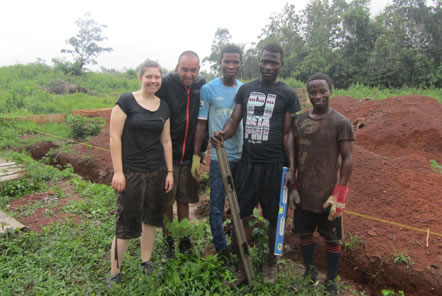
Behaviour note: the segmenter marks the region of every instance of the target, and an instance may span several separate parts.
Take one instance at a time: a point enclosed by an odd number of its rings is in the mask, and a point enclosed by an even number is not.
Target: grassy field
[[[69,77],[58,71],[46,65],[36,63],[34,64],[9,66],[0,68],[0,116],[7,117],[22,115],[57,113],[69,113],[74,109],[89,109],[109,107],[113,106],[119,95],[124,92],[135,90],[139,87],[139,82],[133,72],[123,73],[95,73],[91,72],[79,77]],[[68,82],[71,78],[73,83],[85,88],[91,93],[76,93],[69,95],[58,95],[52,94],[47,90],[54,82],[54,80],[62,80]]]
[[[12,117],[22,115],[58,113],[69,113],[74,109],[88,109],[112,107],[121,93],[137,90],[140,86],[135,72],[131,70],[124,73],[101,73],[89,72],[82,76],[69,77],[53,68],[43,64],[34,63],[32,64],[0,67],[0,117]],[[375,99],[384,99],[388,97],[409,94],[414,94],[432,97],[442,103],[442,89],[414,89],[410,88],[396,89],[385,89],[371,88],[360,85],[354,85],[345,90],[334,90],[334,95],[345,95],[360,99],[368,97]],[[87,89],[89,93],[79,93],[60,95],[51,94],[47,90],[56,80],[70,81]],[[283,80],[289,85],[295,88],[304,87],[304,83],[292,78]]]

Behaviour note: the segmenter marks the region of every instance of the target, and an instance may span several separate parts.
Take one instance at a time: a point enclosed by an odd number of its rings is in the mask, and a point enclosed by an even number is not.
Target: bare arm
[[[173,185],[173,170],[172,149],[172,143],[170,133],[170,119],[169,119],[165,122],[161,136],[161,143],[163,147],[165,160],[167,168],[168,173],[166,178],[165,187],[166,193],[170,191],[172,189]]]
[[[293,114],[288,112],[284,113],[283,132],[283,147],[285,155],[287,161],[289,166],[289,170],[287,173],[284,186],[287,187],[288,181],[292,185],[294,185],[295,179],[295,150],[293,134],[291,129],[292,123]]]
[[[350,181],[350,179],[352,172],[352,159],[353,145],[353,141],[340,141],[339,146],[340,154],[342,159],[340,173],[340,179],[339,184],[347,186],[348,182]]]
[[[194,155],[199,155],[203,141],[207,134],[207,120],[203,120],[199,119],[197,124],[194,139]]]
[[[111,155],[114,173],[112,181],[112,187],[116,190],[120,192],[124,190],[126,185],[125,177],[123,173],[122,154],[122,145],[121,138],[123,130],[127,116],[121,109],[117,104],[112,110],[110,122],[110,141]]]
[[[232,137],[233,137],[242,118],[242,105],[240,104],[236,104],[230,117],[227,121],[224,126],[223,131],[214,132],[214,133],[211,137],[211,142],[214,147],[218,146],[220,142],[217,138],[221,135],[225,141],[226,140]]]

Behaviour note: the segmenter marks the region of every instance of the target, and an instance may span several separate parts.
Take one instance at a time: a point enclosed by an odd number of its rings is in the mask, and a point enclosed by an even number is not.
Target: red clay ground
[[[352,249],[344,250],[340,266],[340,273],[343,278],[353,279],[361,284],[361,288],[374,295],[379,295],[381,289],[386,288],[404,291],[406,295],[442,295],[442,210],[442,174],[432,169],[430,165],[430,159],[442,164],[442,105],[431,97],[410,96],[394,97],[378,101],[361,101],[346,97],[336,97],[332,99],[331,106],[349,118],[355,125],[355,144],[353,173],[344,224],[346,236],[345,242],[350,242],[350,235],[358,237],[359,243]],[[73,155],[59,155],[57,159],[60,164],[72,163],[76,172],[95,182],[110,183],[112,176],[112,166],[109,151],[109,133],[106,127],[104,132],[90,140],[90,144],[103,149],[88,148],[84,145],[75,145]],[[362,214],[425,230],[430,229],[431,233],[426,247],[426,233],[357,216],[351,213]],[[289,258],[297,257],[297,239],[287,230],[285,256]],[[323,242],[318,238],[317,262],[320,267],[325,267]],[[404,263],[394,263],[394,259],[403,253],[410,257],[413,264],[409,266]],[[50,146],[50,143],[41,143],[41,147],[35,146],[30,150],[35,156],[45,150],[43,146]],[[108,119],[109,111],[101,114]]]
[[[57,187],[61,189],[64,194],[61,197],[52,191],[36,193],[24,196],[19,199],[11,201],[8,205],[10,210],[14,211],[18,215],[17,220],[18,220],[29,229],[35,232],[40,232],[44,226],[48,226],[52,223],[59,223],[70,220],[76,223],[80,223],[80,217],[71,213],[63,212],[62,208],[71,201],[81,199],[79,195],[74,190],[73,186],[64,181],[57,182]]]

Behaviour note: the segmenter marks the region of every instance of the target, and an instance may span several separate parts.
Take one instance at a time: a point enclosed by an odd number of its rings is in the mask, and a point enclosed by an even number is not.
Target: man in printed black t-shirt
[[[268,236],[269,253],[264,260],[263,271],[263,281],[275,283],[276,279],[276,257],[271,253],[274,248],[279,204],[280,187],[283,165],[289,166],[289,170],[286,176],[286,188],[288,182],[294,182],[294,164],[293,136],[290,130],[292,118],[295,112],[300,110],[299,102],[296,94],[293,89],[277,79],[279,71],[283,65],[283,50],[276,42],[267,45],[262,49],[259,60],[260,79],[241,86],[236,96],[236,104],[231,116],[225,125],[223,131],[215,132],[211,138],[212,145],[219,145],[217,137],[229,138],[233,136],[240,121],[243,120],[243,132],[244,136],[242,155],[234,182],[240,207],[240,215],[243,221],[245,229],[249,234],[248,219],[259,202],[262,209],[263,217],[269,221]],[[240,259],[237,270],[237,286],[246,281],[244,269]]]
[[[174,184],[172,191],[166,195],[166,215],[171,222],[173,219],[173,204],[176,199],[178,220],[189,219],[189,203],[197,203],[199,200],[199,183],[192,177],[191,172],[192,159],[194,150],[194,135],[197,123],[200,103],[200,89],[207,82],[199,76],[200,62],[198,55],[192,51],[184,51],[179,57],[176,71],[166,74],[163,78],[163,83],[156,95],[168,103],[171,113],[170,117],[171,123],[170,131],[171,135],[173,150]],[[174,243],[172,237],[168,236],[166,225],[163,229],[168,247],[167,257],[173,257]],[[181,252],[190,252],[192,248],[190,238],[186,237],[181,240],[179,244],[179,248]],[[205,151],[206,147],[201,151]]]

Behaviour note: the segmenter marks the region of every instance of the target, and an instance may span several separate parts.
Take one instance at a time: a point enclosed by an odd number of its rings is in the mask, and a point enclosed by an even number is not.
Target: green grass
[[[59,145],[63,145],[68,144],[71,130],[67,123],[53,123],[37,124],[31,121],[17,120],[0,120],[2,127],[0,130],[0,150],[11,149],[22,149],[22,148],[32,144],[44,141],[52,141]]]
[[[437,172],[442,173],[442,165],[438,164],[436,160],[430,160],[430,165],[433,169],[434,170]]]
[[[353,251],[358,245],[360,241],[359,237],[349,232],[348,235],[348,236],[345,241],[341,242],[341,244],[344,248],[344,249]]]
[[[64,113],[69,113],[74,109],[88,109],[112,107],[121,93],[135,90],[139,88],[139,82],[137,78],[132,72],[122,73],[100,73],[90,72],[78,77],[68,77],[61,72],[44,64],[36,63],[24,65],[17,65],[5,67],[0,67],[0,117],[6,117],[35,114]],[[90,94],[79,93],[68,95],[56,95],[48,92],[47,89],[53,79],[60,79],[66,81],[72,80],[73,83],[86,88],[92,93]]]
[[[357,84],[358,85],[353,85],[347,89],[336,89],[332,92],[334,96],[348,96],[359,99],[363,99],[369,97],[374,100],[385,99],[389,97],[396,96],[400,96],[412,94],[415,95],[419,95],[431,97],[442,103],[442,89],[433,88],[429,89],[404,88],[398,89],[386,89],[372,88]]]
[[[411,266],[415,263],[411,260],[411,257],[407,255],[407,252],[405,251],[398,253],[395,252],[394,257],[394,263],[401,264],[399,263],[404,263],[408,266]]]

